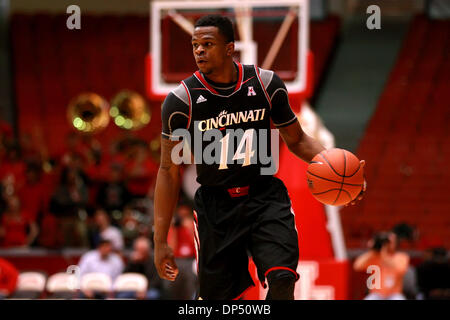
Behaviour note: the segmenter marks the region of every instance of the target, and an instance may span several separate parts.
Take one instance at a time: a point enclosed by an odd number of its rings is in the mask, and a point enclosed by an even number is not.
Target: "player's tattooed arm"
[[[180,142],[162,138],[161,141],[161,160],[156,182],[154,201],[154,241],[155,245],[154,254],[154,259],[156,268],[161,278],[174,281],[178,273],[178,269],[175,262],[173,252],[167,242],[167,238],[173,214],[177,203],[180,186],[180,167],[172,162],[171,156],[173,147]]]
[[[307,135],[303,130],[298,120],[287,126],[278,128],[281,136],[291,152],[301,159],[309,163],[314,157],[316,155],[325,149],[317,140]]]

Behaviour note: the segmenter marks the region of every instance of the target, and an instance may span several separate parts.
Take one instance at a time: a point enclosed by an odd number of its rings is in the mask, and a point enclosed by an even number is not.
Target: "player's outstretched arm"
[[[173,147],[180,142],[162,138],[161,141],[161,164],[157,176],[154,199],[154,226],[155,230],[154,235],[154,260],[156,268],[160,277],[167,280],[174,281],[178,273],[178,269],[174,259],[173,252],[167,242],[167,237],[175,207],[177,203],[180,186],[180,168],[172,162],[171,155]]]
[[[303,160],[309,163],[314,157],[316,155],[326,149],[317,141],[317,140],[307,135],[303,130],[299,122],[297,120],[291,124],[287,126],[279,128],[280,134],[290,151],[298,157]]]

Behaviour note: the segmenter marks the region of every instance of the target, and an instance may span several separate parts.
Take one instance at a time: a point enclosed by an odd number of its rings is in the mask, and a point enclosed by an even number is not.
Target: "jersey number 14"
[[[235,153],[232,159],[233,161],[243,159],[242,166],[247,166],[251,164],[251,159],[254,155],[255,151],[252,149],[253,143],[253,139],[255,131],[254,129],[247,129],[244,133]],[[227,169],[228,159],[228,152],[230,136],[230,133],[228,133],[220,140],[221,146],[221,152],[219,170]]]

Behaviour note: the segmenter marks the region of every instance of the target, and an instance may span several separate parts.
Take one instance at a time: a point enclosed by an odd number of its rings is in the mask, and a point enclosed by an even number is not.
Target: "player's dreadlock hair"
[[[217,27],[220,33],[224,36],[227,43],[235,41],[234,36],[234,32],[233,25],[230,19],[226,17],[223,17],[219,15],[207,15],[202,17],[197,20],[194,27],[212,26]]]

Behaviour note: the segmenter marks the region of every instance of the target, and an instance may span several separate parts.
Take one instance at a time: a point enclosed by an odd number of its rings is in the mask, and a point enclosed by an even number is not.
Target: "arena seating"
[[[123,292],[146,292],[148,288],[148,282],[147,278],[143,275],[138,273],[133,273],[124,273],[118,276],[115,280],[113,284],[113,289],[114,293]]]
[[[51,15],[47,14],[33,15],[15,14],[11,20],[11,31],[14,80],[19,129],[22,132],[35,132],[37,126],[45,138],[51,153],[57,153],[64,144],[65,135],[71,130],[66,114],[69,101],[81,92],[90,91],[98,93],[109,101],[119,90],[126,89],[134,90],[143,95],[145,94],[145,76],[144,61],[148,48],[148,18],[140,16],[83,16],[81,30],[70,30],[65,27],[67,17],[63,15]],[[160,133],[159,104],[151,103],[151,108],[157,110],[149,125],[138,132],[148,140]],[[106,143],[118,135],[119,129],[112,125],[99,134],[99,140]]]
[[[48,277],[46,286],[47,298],[56,299],[71,299],[76,297],[76,287],[75,285],[77,280],[75,274],[70,274],[66,272],[60,272],[53,274]]]
[[[65,137],[71,128],[66,115],[68,105],[71,99],[83,91],[94,91],[109,100],[120,90],[127,88],[145,95],[145,75],[144,60],[149,48],[149,17],[128,15],[124,16],[96,16],[82,15],[81,30],[70,30],[66,28],[66,15],[41,14],[37,15],[15,14],[11,20],[11,30],[14,82],[19,128],[20,132],[35,132],[39,129],[48,144],[49,153],[57,153],[64,144]],[[334,44],[339,28],[339,18],[331,17],[323,21],[311,22],[311,47],[315,57],[315,83],[317,84]],[[159,101],[151,101],[153,116],[150,125],[139,131],[139,135],[149,140],[160,133]],[[106,130],[98,134],[98,139],[103,143],[107,143],[116,137],[119,131],[114,125],[110,125]],[[194,60],[189,57],[184,57],[182,63]],[[186,45],[190,46],[188,38]]]
[[[450,161],[450,130],[448,124],[450,113],[448,102],[450,98],[450,21],[432,21],[423,16],[417,16],[411,23],[410,27],[375,111],[357,150],[358,158],[366,160],[366,177],[369,187],[363,201],[357,206],[344,208],[342,214],[344,232],[348,247],[353,248],[365,247],[368,239],[377,231],[391,229],[395,224],[403,222],[417,228],[418,241],[411,244],[411,249],[423,249],[431,243],[449,246],[450,232],[450,212],[448,176],[449,171],[446,167]]]
[[[109,275],[105,273],[96,272],[92,272],[86,274],[81,277],[80,284],[80,290],[85,291],[102,292],[109,296],[113,287],[113,281]]]
[[[18,280],[17,287],[12,297],[15,299],[36,299],[42,297],[43,293],[44,293],[47,276],[45,273],[32,271],[26,272],[20,272]]]

